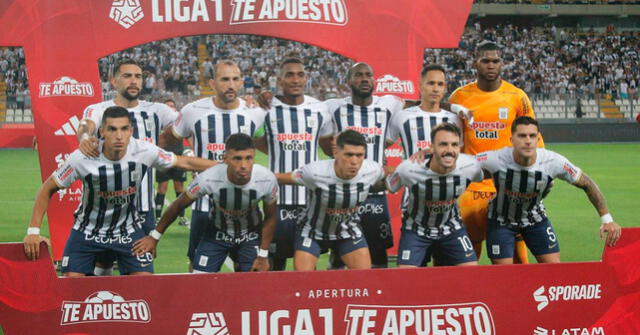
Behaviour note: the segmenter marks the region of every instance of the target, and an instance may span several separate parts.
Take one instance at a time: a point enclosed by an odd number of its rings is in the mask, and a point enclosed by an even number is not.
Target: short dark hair
[[[175,100],[174,100],[170,98],[168,99],[166,99],[162,102],[165,104],[171,102],[175,105],[176,105],[176,104]]]
[[[279,65],[279,70],[282,70],[286,64],[300,64],[304,67],[304,63],[301,58],[293,56],[287,56]]]
[[[520,116],[514,120],[511,126],[511,133],[514,134],[518,125],[535,125],[539,133],[540,129],[539,126],[538,121],[533,118],[529,116]]]
[[[119,118],[124,117],[128,118],[130,123],[131,123],[130,115],[128,110],[126,108],[119,106],[112,106],[107,108],[106,108],[103,114],[102,120],[102,124],[105,124],[107,119],[110,118]]]
[[[250,136],[243,133],[236,133],[231,135],[226,139],[225,144],[225,151],[233,150],[240,151],[244,150],[255,149],[255,146],[253,140]]]
[[[424,66],[421,72],[421,78],[425,78],[423,77],[430,71],[440,71],[444,74],[446,74],[446,71],[444,67],[438,64],[429,64],[425,66]]]
[[[439,124],[432,129],[430,135],[430,137],[432,144],[435,142],[435,137],[438,132],[443,131],[452,133],[456,135],[460,138],[462,137],[460,128],[456,125],[451,123],[446,122],[442,122],[444,123]]]
[[[367,144],[365,139],[363,135],[357,131],[348,129],[349,130],[342,131],[338,136],[336,140],[336,146],[341,149],[346,145],[362,146],[366,148]]]
[[[133,65],[137,66],[141,68],[137,61],[134,60],[129,58],[123,58],[118,61],[114,67],[113,70],[112,76],[114,77],[119,73],[121,66],[126,65]]]
[[[492,41],[484,41],[482,42],[476,46],[475,53],[475,58],[479,58],[483,52],[488,51],[496,51],[500,52],[502,51],[500,46],[496,43]]]

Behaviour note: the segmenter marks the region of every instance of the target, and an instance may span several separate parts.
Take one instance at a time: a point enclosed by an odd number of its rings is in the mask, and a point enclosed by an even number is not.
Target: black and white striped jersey
[[[290,172],[302,166],[318,160],[318,142],[320,137],[332,134],[331,116],[325,104],[309,96],[305,96],[302,105],[287,105],[274,98],[272,106],[266,115],[264,122],[269,155],[269,167],[271,171],[278,173],[285,173]],[[280,187],[280,198],[278,204],[283,205],[304,205],[306,200],[305,188],[300,186],[284,185]]]
[[[208,195],[211,202],[209,217],[209,222],[232,238],[239,238],[248,233],[261,230],[263,215],[258,203],[271,204],[277,200],[278,194],[278,185],[275,175],[265,167],[255,164],[252,171],[250,181],[244,185],[233,184],[227,177],[228,166],[224,164],[219,164],[206,170],[198,175],[189,186],[186,194],[193,199],[198,199]]]
[[[336,134],[342,131],[349,129],[357,131],[365,137],[367,144],[366,158],[375,161],[384,165],[384,155],[387,126],[392,115],[403,109],[403,103],[401,99],[392,95],[386,95],[381,97],[373,96],[373,100],[371,104],[367,106],[363,106],[353,105],[351,97],[340,99],[333,99],[325,101],[333,118],[334,132]]]
[[[485,170],[491,173],[496,189],[496,196],[490,203],[488,217],[496,220],[504,225],[523,227],[540,223],[546,219],[546,211],[543,202],[543,195],[547,193],[553,179],[559,178],[573,184],[580,179],[582,171],[563,156],[557,153],[538,147],[536,161],[533,165],[526,167],[518,164],[513,160],[513,147],[507,147],[496,151],[490,151],[477,155],[477,159]]]
[[[425,112],[418,106],[414,106],[402,110],[394,114],[390,120],[387,132],[387,139],[394,142],[401,139],[405,157],[409,157],[419,151],[431,147],[430,136],[431,130],[438,124],[446,122],[455,124],[462,130],[462,123],[457,114],[442,109],[437,113]]]
[[[225,141],[231,134],[242,133],[252,136],[261,125],[264,118],[264,110],[257,108],[249,108],[242,102],[238,108],[231,110],[226,110],[216,107],[212,98],[208,97],[193,102],[183,107],[179,117],[172,128],[175,136],[181,138],[192,136],[195,156],[211,160],[222,161],[225,150]],[[192,208],[199,211],[209,212],[209,198],[205,196],[197,200]]]
[[[133,138],[143,140],[157,145],[159,135],[162,130],[174,122],[179,114],[164,104],[139,100],[138,105],[128,109],[133,128]],[[151,170],[148,171],[149,177],[145,175],[143,181],[143,186],[138,195],[138,203],[136,207],[141,211],[145,212],[153,209],[153,185],[154,179]],[[98,129],[102,122],[104,110],[112,106],[116,106],[114,100],[110,100],[87,106],[83,113],[83,118],[93,121],[96,125],[96,131],[95,136],[99,138]]]
[[[407,207],[403,209],[403,229],[413,231],[418,235],[435,239],[448,235],[452,232],[462,228],[462,224],[457,199],[466,189],[470,183],[483,180],[483,173],[480,165],[472,155],[460,154],[457,160],[455,169],[448,174],[440,174],[433,171],[429,168],[429,159],[424,163],[416,163],[406,160],[396,168],[395,172],[386,179],[387,186],[390,191],[396,192],[404,186],[409,189],[409,196]]]
[[[175,164],[176,158],[174,154],[145,141],[131,138],[127,151],[123,158],[118,161],[111,161],[102,154],[95,158],[84,156],[78,148],[69,157],[53,174],[54,181],[62,188],[68,188],[75,180],[82,179],[82,200],[74,214],[74,229],[88,236],[97,236],[105,238],[113,238],[131,233],[140,228],[145,218],[140,215],[136,206],[136,194],[140,191],[143,178],[150,168],[168,169]],[[103,142],[99,145],[101,152]]]
[[[370,160],[365,160],[356,176],[348,180],[341,179],[336,175],[334,165],[335,159],[318,161],[304,166],[293,172],[294,180],[299,184],[308,187],[307,205],[303,213],[299,218],[303,237],[321,240],[336,240],[362,237],[360,222],[359,208],[366,199],[370,188],[384,177],[384,171],[381,164]]]

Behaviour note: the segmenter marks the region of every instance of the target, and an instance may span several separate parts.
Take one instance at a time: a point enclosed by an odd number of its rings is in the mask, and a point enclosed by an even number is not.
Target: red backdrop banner
[[[108,277],[91,277],[75,279],[56,278],[49,255],[44,247],[39,261],[27,261],[21,244],[0,244],[0,322],[7,334],[230,334],[234,335],[375,334],[449,334],[490,335],[494,334],[573,335],[630,335],[640,333],[640,262],[637,256],[640,252],[640,228],[623,229],[622,239],[615,248],[606,248],[602,262],[527,265],[331,271],[169,275]]]
[[[244,0],[7,0],[0,2],[0,16],[3,27],[0,36],[0,46],[23,46],[25,54],[37,136],[39,140],[39,155],[42,179],[46,179],[77,144],[71,125],[76,125],[84,107],[101,100],[101,88],[97,59],[132,46],[179,36],[206,34],[254,34],[294,40],[318,46],[357,60],[369,62],[376,71],[378,94],[395,94],[406,97],[417,97],[416,81],[421,67],[424,47],[456,47],[472,4],[472,0]],[[72,213],[77,205],[80,184],[51,198],[48,216],[55,259],[60,259],[65,241],[72,224]],[[396,220],[400,212],[395,211]]]

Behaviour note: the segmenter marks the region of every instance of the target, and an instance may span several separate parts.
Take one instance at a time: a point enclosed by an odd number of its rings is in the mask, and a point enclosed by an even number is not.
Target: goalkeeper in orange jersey
[[[524,91],[506,81],[501,79],[502,59],[502,50],[495,42],[483,42],[476,47],[474,66],[477,72],[477,77],[476,81],[459,88],[453,92],[449,99],[449,103],[462,105],[473,111],[472,115],[464,121],[463,134],[464,143],[463,152],[474,155],[491,150],[495,150],[510,146],[511,124],[517,117],[524,116],[536,118],[529,99]],[[462,220],[466,226],[476,253],[479,259],[482,249],[482,243],[486,235],[487,218],[489,201],[495,196],[496,189],[491,179],[487,179],[482,182],[472,183],[460,198],[460,204]],[[513,256],[516,263],[528,263],[527,250],[523,240],[519,237],[516,243],[516,251]],[[544,146],[541,137],[538,146]]]

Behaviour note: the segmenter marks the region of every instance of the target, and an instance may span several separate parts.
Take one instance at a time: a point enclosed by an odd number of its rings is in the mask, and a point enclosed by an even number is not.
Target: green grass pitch
[[[599,185],[606,197],[612,214],[615,220],[624,227],[638,226],[634,209],[637,204],[637,193],[640,189],[640,182],[636,180],[637,168],[640,164],[640,143],[628,144],[548,144],[548,148],[561,153],[589,174]],[[598,237],[599,218],[583,191],[558,180],[545,202],[549,215],[560,241],[562,261],[592,261],[599,260],[602,252],[603,244]],[[22,240],[31,214],[34,196],[41,183],[39,165],[36,152],[25,149],[0,150],[0,162],[3,162],[0,179],[3,190],[0,194],[0,242],[13,242]],[[174,223],[160,243],[155,267],[157,273],[172,273],[183,272],[187,270],[186,251],[188,229]],[[257,159],[259,163],[266,164],[266,156],[260,155]],[[326,257],[322,257],[319,268],[325,268]],[[480,264],[489,264],[488,259],[483,255]],[[171,186],[168,193],[168,199],[174,199]],[[44,224],[43,234],[48,236],[48,226]]]

